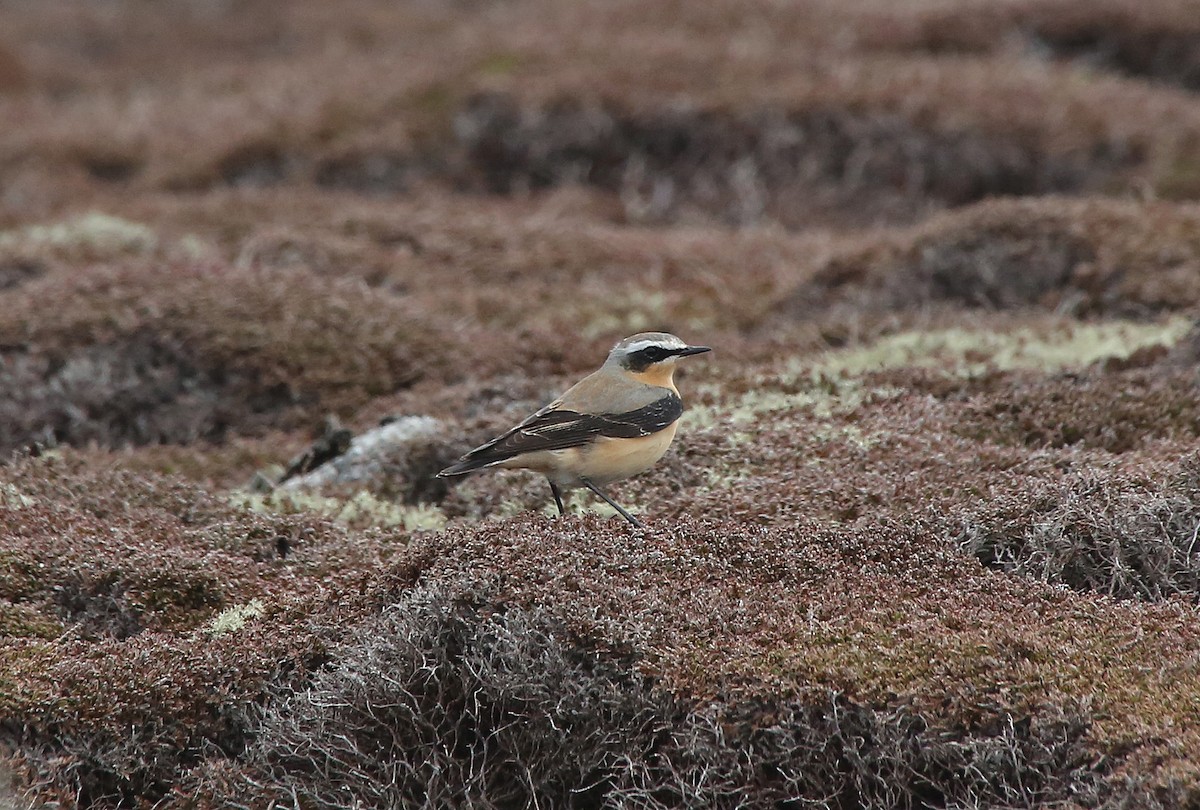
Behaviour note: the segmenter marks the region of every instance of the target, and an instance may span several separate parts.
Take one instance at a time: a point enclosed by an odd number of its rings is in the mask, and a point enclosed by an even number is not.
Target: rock
[[[407,502],[439,500],[446,490],[440,479],[433,478],[437,471],[452,461],[461,448],[444,440],[445,426],[440,420],[426,416],[404,416],[354,437],[345,452],[306,473],[287,479],[279,487],[284,490],[299,491],[327,490],[350,487],[396,496]]]

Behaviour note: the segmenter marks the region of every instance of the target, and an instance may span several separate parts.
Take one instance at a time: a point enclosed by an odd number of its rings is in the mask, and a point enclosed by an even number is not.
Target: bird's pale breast
[[[678,420],[662,430],[648,436],[628,439],[601,438],[591,445],[578,449],[579,459],[570,471],[600,485],[627,478],[649,469],[665,454],[675,435],[678,425]]]
[[[648,436],[633,438],[613,438],[601,437],[586,446],[527,454],[496,465],[505,467],[532,469],[543,473],[555,483],[565,487],[579,486],[579,478],[586,478],[599,486],[630,477],[648,469],[664,455],[674,438],[678,425],[677,421],[667,427]]]

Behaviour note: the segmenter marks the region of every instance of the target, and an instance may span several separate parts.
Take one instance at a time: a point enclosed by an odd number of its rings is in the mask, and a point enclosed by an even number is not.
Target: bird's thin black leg
[[[565,515],[565,510],[560,491],[556,484],[552,481],[548,481],[553,494],[558,510],[560,517]]]
[[[585,478],[579,478],[581,483],[611,506],[629,522],[634,526],[640,528],[645,528],[642,523],[619,505],[590,481]]]

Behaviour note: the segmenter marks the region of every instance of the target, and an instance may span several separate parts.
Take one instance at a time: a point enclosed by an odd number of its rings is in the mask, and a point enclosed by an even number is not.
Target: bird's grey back
[[[569,410],[577,412],[604,414],[618,414],[632,412],[652,404],[665,397],[675,395],[671,389],[639,382],[633,382],[617,367],[606,364],[566,391],[554,404],[555,409]]]

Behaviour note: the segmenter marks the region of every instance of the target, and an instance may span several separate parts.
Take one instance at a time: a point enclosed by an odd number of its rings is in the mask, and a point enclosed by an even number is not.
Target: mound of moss
[[[134,265],[65,270],[31,281],[0,296],[0,393],[0,450],[31,444],[106,444],[183,443],[316,422],[324,413],[345,413],[374,397],[395,393],[428,374],[447,375],[456,337],[438,332],[401,297],[373,291],[358,281],[319,277],[308,272],[209,265]]]
[[[833,257],[783,305],[793,313],[810,314],[834,305],[849,310],[900,310],[942,304],[991,309],[1036,307],[1084,315],[1138,316],[1189,309],[1200,303],[1197,268],[1200,264],[1200,212],[1190,205],[1148,204],[1052,199],[991,201],[940,216],[909,231]]]

